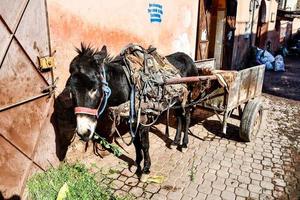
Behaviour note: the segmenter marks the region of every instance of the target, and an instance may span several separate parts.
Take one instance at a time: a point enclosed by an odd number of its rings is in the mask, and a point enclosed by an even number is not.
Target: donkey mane
[[[94,55],[102,53],[100,52],[102,51],[97,48],[93,48],[90,44],[86,45],[85,43],[81,43],[81,47],[79,48],[75,47],[75,51],[77,52],[80,57],[91,57],[91,59]],[[104,60],[104,63],[109,63],[113,61],[115,57],[114,57],[109,54],[108,53]]]

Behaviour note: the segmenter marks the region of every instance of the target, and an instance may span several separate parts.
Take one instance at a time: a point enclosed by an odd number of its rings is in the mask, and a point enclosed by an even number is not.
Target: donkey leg
[[[144,156],[144,164],[143,173],[148,174],[150,173],[151,161],[149,151],[150,144],[149,141],[149,133],[150,127],[142,127],[141,130],[141,141],[142,149]]]
[[[186,112],[184,117],[185,119],[184,118],[185,123],[184,124],[184,129],[185,127],[184,132],[183,143],[182,148],[187,148],[188,142],[189,142],[188,137],[188,133],[191,120],[191,112],[189,108],[185,110],[187,111]]]
[[[176,134],[173,142],[172,145],[179,145],[180,143],[181,138],[182,126],[182,116],[181,109],[176,109],[175,112],[176,117],[177,121],[177,125]]]
[[[141,162],[143,159],[142,148],[141,141],[139,133],[138,133],[134,139],[133,143],[136,151],[136,161],[137,169],[136,174],[140,175],[142,173]]]

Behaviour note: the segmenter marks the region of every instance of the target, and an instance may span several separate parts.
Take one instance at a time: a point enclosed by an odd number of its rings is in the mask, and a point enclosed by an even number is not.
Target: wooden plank
[[[260,96],[262,94],[262,90],[264,77],[265,69],[265,65],[260,65],[258,71],[259,73],[258,74],[256,87],[255,96]]]
[[[232,86],[229,90],[228,95],[227,102],[226,102],[228,110],[229,109],[231,109],[237,106],[239,102],[239,98],[240,84],[242,76],[241,72],[240,74],[239,72],[238,74],[235,81],[232,85]]]
[[[204,68],[205,66],[205,68],[216,69],[215,62],[216,64],[216,62],[215,58],[211,58],[213,59],[208,59],[196,61],[195,62],[196,67],[200,69],[200,68]]]
[[[265,69],[264,65],[260,65],[258,66],[257,66],[239,71],[235,81],[234,83],[230,89],[227,104],[228,108],[232,109],[233,108],[251,99],[260,95],[261,95],[262,91],[262,87],[264,75],[264,69]]]

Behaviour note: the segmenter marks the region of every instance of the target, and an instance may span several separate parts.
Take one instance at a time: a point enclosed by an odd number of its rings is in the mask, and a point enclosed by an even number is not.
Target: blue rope
[[[106,80],[106,75],[104,67],[103,68],[102,72],[103,80],[101,81],[102,83],[102,90],[104,94],[104,97],[102,102],[101,103],[101,109],[98,109],[101,111],[98,111],[98,116],[96,117],[99,117],[104,111],[106,107],[108,99],[109,98],[111,94],[111,90],[109,86],[108,87],[108,82]]]

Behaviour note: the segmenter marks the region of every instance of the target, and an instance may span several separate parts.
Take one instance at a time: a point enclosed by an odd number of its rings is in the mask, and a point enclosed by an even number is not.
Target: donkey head
[[[81,44],[81,49],[76,49],[78,54],[72,61],[70,65],[70,76],[67,85],[70,90],[70,95],[73,101],[75,107],[75,111],[77,124],[77,134],[85,141],[87,141],[93,137],[96,128],[97,122],[98,112],[99,106],[103,97],[104,93],[103,89],[103,74],[104,66],[103,62],[107,55],[106,45],[105,47],[104,45],[100,51],[95,50],[88,46]]]

